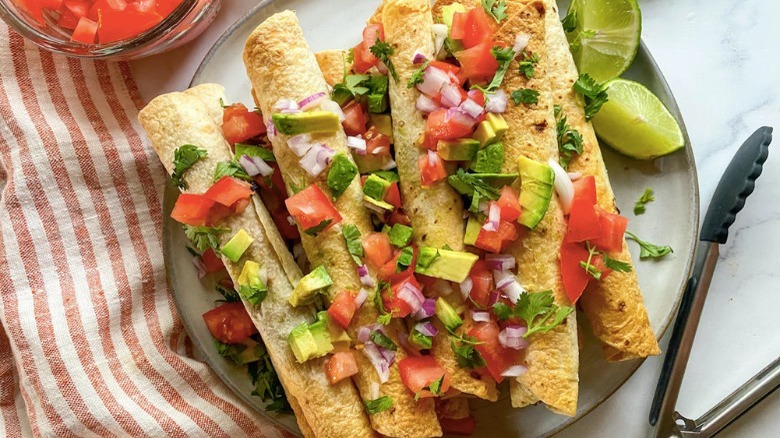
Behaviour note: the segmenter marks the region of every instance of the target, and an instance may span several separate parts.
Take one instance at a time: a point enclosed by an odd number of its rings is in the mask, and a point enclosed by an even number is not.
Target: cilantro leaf
[[[261,398],[264,402],[269,400],[272,402],[265,407],[266,411],[275,412],[291,413],[292,411],[283,388],[265,347],[260,343],[256,348],[256,353],[261,358],[257,361],[247,364],[247,370],[255,388],[251,394]]]
[[[217,227],[197,226],[183,225],[185,234],[199,251],[203,252],[210,248],[216,251],[219,249],[219,240],[217,235],[222,233],[231,231],[230,228],[224,227]]]
[[[634,210],[634,215],[640,215],[645,213],[646,209],[646,204],[655,201],[654,194],[652,189],[648,187],[635,203]]]
[[[585,114],[586,120],[590,120],[600,109],[602,105],[608,101],[608,95],[606,89],[586,73],[582,73],[573,86],[574,90],[582,94],[585,99]]]
[[[228,288],[221,285],[222,284],[216,284],[216,291],[220,293],[223,297],[223,300],[218,301],[231,302],[236,302],[240,301],[240,297],[236,291],[232,288]]]
[[[411,245],[403,248],[397,260],[396,265],[396,272],[400,272],[405,270],[410,267],[412,263],[414,255],[414,251]]]
[[[430,61],[425,61],[425,63],[421,66],[414,72],[410,78],[407,83],[407,88],[413,88],[415,85],[420,84],[424,81],[423,78],[424,72],[430,63]]]
[[[450,338],[451,344],[451,348],[455,356],[457,364],[462,368],[466,368],[470,369],[479,368],[486,365],[486,363],[484,359],[474,347],[475,345],[482,344],[476,338],[469,336],[462,335],[460,336],[451,335]]]
[[[364,251],[361,239],[361,233],[355,224],[345,224],[342,228],[342,235],[344,236],[348,250],[352,257],[354,262],[360,267],[363,263],[361,259],[364,255]]]
[[[642,240],[634,234],[627,231],[626,233],[630,239],[634,240],[640,247],[640,259],[644,259],[651,258],[656,259],[664,257],[668,254],[673,252],[673,250],[670,246],[656,245]]]
[[[508,305],[502,302],[496,302],[493,306],[493,311],[496,316],[499,320],[506,320],[511,318],[513,314],[512,308]]]
[[[580,261],[579,263],[582,268],[595,279],[600,281],[602,273],[596,266],[591,263],[594,257],[597,253],[596,249],[588,243],[587,246],[589,253],[587,261]]]
[[[538,54],[534,53],[530,53],[524,50],[521,54],[519,58],[518,67],[520,74],[524,75],[528,79],[534,78],[535,73],[535,65],[539,62],[539,58]]]
[[[248,181],[252,181],[254,179],[248,175],[241,165],[234,159],[234,160],[219,162],[216,167],[213,179],[214,183],[225,176],[231,176],[240,179]]]
[[[368,75],[346,75],[346,73],[342,82],[334,85],[331,95],[332,99],[341,105],[342,105],[349,100],[366,94],[370,92],[370,90],[366,85],[370,78]]]
[[[576,28],[577,24],[577,20],[576,11],[572,10],[561,20],[564,31],[568,33],[573,32]]]
[[[393,64],[389,57],[394,54],[395,50],[390,44],[384,42],[377,38],[375,43],[369,49],[372,54],[377,57],[380,61],[384,63],[393,78],[397,83],[399,79]]]
[[[495,91],[500,87],[510,63],[514,57],[515,53],[511,47],[503,48],[499,46],[495,46],[491,49],[491,53],[498,63],[499,66],[490,84],[485,88],[475,86],[484,93],[489,93]]]
[[[173,159],[174,170],[171,176],[173,182],[180,188],[186,189],[187,185],[183,178],[184,173],[198,161],[208,155],[207,151],[191,144],[186,144],[174,150],[174,161]]]
[[[568,125],[566,116],[562,115],[562,108],[558,105],[554,105],[554,114],[556,119],[557,139],[561,165],[565,170],[573,158],[583,152],[583,139],[580,133],[572,128]]]
[[[214,339],[214,343],[216,348],[219,355],[226,358],[230,360],[237,365],[242,365],[242,361],[240,357],[241,353],[248,347],[244,344],[227,344],[223,343],[216,339]]]
[[[392,408],[393,404],[393,400],[388,396],[383,396],[377,399],[364,401],[365,408],[369,414],[374,414],[386,411]]]
[[[308,235],[315,237],[332,223],[334,219],[324,219],[318,224],[312,227],[303,231]]]
[[[610,269],[614,271],[623,272],[629,272],[632,270],[630,262],[628,263],[613,259],[605,255],[603,259],[605,266]]]
[[[377,322],[383,325],[389,324],[392,318],[392,314],[387,312],[384,306],[384,302],[381,296],[382,291],[389,286],[389,283],[383,282],[380,281],[374,294],[373,299],[374,304],[380,316],[377,318]]]
[[[469,210],[472,211],[472,208],[477,209],[481,200],[496,200],[500,197],[500,192],[481,178],[473,174],[465,172],[462,168],[458,168],[456,173],[447,177],[448,182],[456,191],[465,196],[471,196],[472,200]]]
[[[422,390],[427,390],[435,396],[441,396],[442,394],[441,388],[442,390],[443,381],[445,376],[443,374],[440,378],[432,382],[427,386],[422,388]],[[415,394],[415,401],[417,401],[421,395],[422,391]]]
[[[523,88],[514,91],[510,94],[513,100],[518,106],[521,102],[522,103],[527,105],[530,104],[538,103],[538,98],[540,94],[538,91],[528,88]]]
[[[379,330],[373,330],[369,336],[370,340],[380,347],[393,351],[397,351],[398,347],[389,337]]]
[[[535,333],[544,333],[550,331],[561,323],[570,313],[574,311],[574,307],[556,305],[551,291],[547,290],[542,292],[521,294],[520,298],[514,309],[515,315],[526,322],[528,330],[522,337],[526,338]]]
[[[486,13],[495,19],[496,22],[499,22],[507,18],[506,10],[507,8],[506,4],[504,0],[481,0],[481,4]]]

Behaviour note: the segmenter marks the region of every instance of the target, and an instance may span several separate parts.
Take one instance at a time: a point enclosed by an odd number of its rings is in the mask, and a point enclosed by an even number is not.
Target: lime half
[[[683,147],[685,142],[682,132],[676,120],[664,105],[653,93],[640,83],[620,78],[609,81],[605,85],[609,99],[593,117],[592,122],[597,135],[611,147],[628,156],[638,159],[650,159],[671,153]]]
[[[640,42],[641,26],[641,13],[636,0],[572,0],[568,12],[568,17],[574,16],[574,31],[566,33],[576,65],[580,73],[587,73],[600,83],[617,77],[627,70],[635,56]]]

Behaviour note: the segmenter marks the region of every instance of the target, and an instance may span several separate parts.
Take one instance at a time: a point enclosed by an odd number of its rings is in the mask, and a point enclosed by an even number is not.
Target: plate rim
[[[677,293],[670,312],[664,319],[655,335],[659,342],[668,330],[677,312],[682,297],[685,284],[690,276],[693,266],[700,220],[700,193],[698,173],[693,148],[684,119],[669,84],[644,40],[640,37],[640,44],[636,54],[643,53],[654,71],[661,80],[662,89],[670,98],[667,107],[679,124],[685,141],[684,153],[691,166],[687,169],[693,180],[693,208],[689,211],[692,222],[692,234],[689,247],[686,252],[688,256],[682,279],[677,288]],[[262,0],[227,28],[213,44],[199,64],[190,81],[188,87],[192,87],[199,84],[199,80],[207,66],[224,43],[240,27],[266,7],[278,0]],[[609,399],[632,377],[647,358],[634,360],[625,377],[610,389],[603,398],[577,413],[556,427],[546,432],[542,436],[547,437],[560,432],[585,417]],[[241,400],[274,424],[292,433],[300,436],[300,432],[294,430],[259,408],[250,395],[243,393],[214,363],[210,356],[205,355],[205,361],[211,369]],[[163,253],[166,272],[166,280],[172,292],[175,306],[181,316],[182,306],[175,290],[172,272],[174,271],[169,245],[170,237],[167,230],[168,226],[163,225]],[[187,333],[192,332],[192,326],[187,319],[180,317]],[[163,194],[163,208],[166,204],[167,189]],[[169,221],[167,214],[163,220]]]

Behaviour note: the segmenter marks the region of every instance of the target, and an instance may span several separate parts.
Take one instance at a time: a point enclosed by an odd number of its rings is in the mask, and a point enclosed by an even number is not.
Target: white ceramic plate
[[[635,263],[651,323],[658,337],[668,328],[690,268],[698,221],[698,188],[693,154],[686,134],[686,148],[671,155],[651,162],[638,162],[604,149],[604,155],[620,209],[630,220],[629,229],[649,241],[671,245],[676,252],[658,262],[644,261]],[[226,86],[228,102],[242,101],[252,108],[249,83],[242,60],[244,42],[252,29],[273,13],[286,9],[296,10],[307,40],[314,51],[351,47],[358,42],[365,21],[373,12],[380,1],[324,0],[267,0],[261,2],[252,12],[232,26],[216,43],[205,58],[192,81],[192,85],[215,81]],[[579,406],[576,416],[570,418],[554,414],[539,405],[519,410],[511,408],[505,387],[499,403],[489,403],[475,400],[471,405],[478,422],[477,436],[543,436],[555,433],[588,413],[616,391],[638,368],[642,361],[611,364],[605,362],[583,316],[581,320],[585,342],[581,353]],[[217,354],[211,337],[201,317],[219,297],[211,284],[201,284],[185,246],[187,242],[181,227],[165,214],[165,256],[168,275],[180,315],[195,345],[222,380],[236,392],[237,396],[256,408],[258,413],[298,434],[293,416],[266,413],[259,399],[250,395],[253,388],[245,371],[233,366]],[[673,96],[646,47],[642,45],[631,68],[624,76],[645,84],[665,103],[685,129]],[[648,206],[647,213],[637,218],[633,216],[633,203],[647,187],[653,187],[657,200]],[[164,207],[170,213],[179,191],[170,185],[165,192]],[[633,259],[638,261],[638,248],[631,243]]]

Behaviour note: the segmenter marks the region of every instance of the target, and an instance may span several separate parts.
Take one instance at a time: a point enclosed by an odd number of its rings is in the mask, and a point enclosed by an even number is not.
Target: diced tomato
[[[168,14],[163,14],[159,11],[155,11],[157,4],[157,0],[136,0],[128,5],[128,9],[133,10],[140,12],[159,12],[162,16],[166,16]]]
[[[486,103],[485,98],[485,96],[483,92],[477,89],[472,89],[474,90],[469,90],[467,94],[470,98],[480,105],[484,107]]]
[[[87,14],[90,8],[90,3],[85,0],[67,0],[63,2],[64,9],[72,14],[73,17],[79,18],[87,16]]]
[[[72,30],[75,29],[79,21],[79,17],[74,16],[73,13],[68,10],[64,10],[61,14],[58,20],[57,25],[63,28]]]
[[[391,144],[390,137],[379,132],[377,128],[373,126],[367,130],[364,137],[367,142],[366,154],[372,156],[377,157],[390,156],[390,146]]]
[[[438,154],[432,151],[427,151],[427,154],[420,157],[418,161],[418,165],[420,172],[421,185],[424,187],[431,185],[446,178],[447,174],[444,162]]]
[[[583,293],[591,277],[580,264],[580,261],[587,261],[589,253],[583,244],[577,243],[568,243],[564,242],[562,245],[560,258],[561,262],[561,271],[564,288],[571,303],[575,303]]]
[[[588,176],[575,181],[574,186],[574,196],[569,216],[568,226],[566,236],[566,242],[571,243],[598,239],[601,235],[601,230],[600,221],[595,209],[596,190],[594,176]]]
[[[260,135],[266,133],[266,128],[261,115],[254,111],[249,111],[242,103],[236,103],[225,108],[223,112],[223,121],[222,130],[225,137],[229,144],[233,145],[236,143],[242,142]]]
[[[473,328],[469,330],[468,335],[473,337],[482,343],[475,345],[475,348],[483,358],[485,360],[487,369],[490,374],[498,383],[502,382],[504,378],[501,374],[508,368],[513,365],[516,359],[516,353],[511,349],[502,347],[499,342],[498,337],[500,329],[495,321],[477,323]]]
[[[461,86],[465,84],[466,78],[462,73],[461,68],[454,64],[444,61],[432,60],[429,65],[433,67],[437,68],[445,72],[453,79],[453,83],[457,82]]]
[[[383,25],[379,24],[370,24],[365,27],[362,33],[363,40],[369,48],[374,45],[377,39],[384,42],[385,40],[385,36],[384,32]]]
[[[338,293],[328,309],[328,313],[331,318],[343,328],[347,328],[355,313],[358,307],[355,301],[356,294],[352,291],[344,290]]]
[[[468,12],[454,12],[452,19],[452,23],[450,29],[449,37],[453,39],[459,40],[463,39],[466,33],[466,28],[469,16]]]
[[[471,435],[474,433],[476,426],[476,422],[473,416],[469,416],[461,419],[441,418],[439,420],[443,433],[465,436]]]
[[[361,41],[360,43],[353,47],[353,68],[357,74],[365,74],[369,69],[375,65],[378,60],[370,53],[369,48],[366,47],[364,42]]]
[[[501,190],[501,195],[497,202],[497,204],[501,210],[501,220],[512,222],[517,220],[521,212],[521,208],[518,197],[514,190],[509,186],[504,186]]]
[[[493,289],[493,276],[484,260],[478,260],[471,269],[470,273],[470,277],[472,281],[472,288],[469,294],[470,299],[480,308],[487,308],[489,304],[489,300],[490,294]]]
[[[177,8],[181,4],[182,0],[156,0],[156,5],[158,13],[163,16],[167,16]]]
[[[493,21],[481,7],[475,7],[469,11],[464,30],[464,34],[461,40],[464,48],[468,49],[477,45],[491,40],[493,32],[491,21]]]
[[[388,189],[383,200],[393,205],[394,207],[398,208],[402,207],[401,197],[398,185],[398,182],[393,182]]]
[[[366,133],[366,121],[362,106],[357,101],[353,101],[344,108],[343,111],[345,115],[345,119],[342,123],[345,133],[350,136],[354,136],[364,134]]]
[[[214,250],[209,247],[201,256],[206,272],[211,273],[218,272],[224,269],[224,265],[222,261],[216,254]]]
[[[325,370],[329,383],[333,385],[344,379],[357,374],[359,370],[352,351],[341,351],[333,354],[325,363]]]
[[[71,36],[71,41],[75,42],[79,42],[87,44],[95,44],[95,37],[98,30],[98,23],[95,22],[85,17],[81,17],[78,22]]]
[[[213,201],[200,194],[181,193],[178,198],[171,213],[171,218],[183,224],[195,226],[202,226],[207,224],[211,207],[215,204]]]
[[[398,362],[398,366],[402,381],[407,388],[417,397],[422,398],[436,397],[439,396],[424,388],[429,388],[431,384],[443,378],[441,386],[438,391],[440,395],[447,392],[450,386],[450,379],[444,368],[437,363],[434,357],[430,356],[421,356],[417,357],[407,357]]]
[[[608,252],[618,252],[622,251],[624,238],[628,223],[628,219],[618,214],[607,212],[596,205],[596,209],[599,221],[601,233],[599,238],[589,241],[598,248]]]
[[[425,135],[423,146],[427,147],[428,149],[435,150],[439,140],[452,140],[471,136],[475,123],[470,121],[464,117],[447,117],[447,109],[440,109],[430,113],[427,119]]]
[[[257,331],[257,330],[245,308],[241,302],[231,302],[219,306],[203,314],[203,317],[208,328],[212,335],[221,342],[227,344],[233,344],[242,342]]]
[[[108,9],[98,9],[99,19],[98,40],[102,44],[118,41],[134,37],[155,26],[161,22],[164,17],[155,12],[140,12],[128,9],[122,10]]]
[[[331,221],[328,225],[324,227],[322,231],[325,231],[342,220],[342,217],[336,209],[331,201],[316,184],[313,184],[285,200],[285,204],[288,210],[303,230],[308,230],[318,226],[324,221]]]
[[[605,265],[604,259],[602,254],[597,254],[592,257],[590,264],[597,270],[601,273],[600,276],[599,281],[606,279],[613,271]],[[589,281],[595,280],[591,275]]]
[[[411,306],[405,301],[398,297],[398,292],[406,283],[410,283],[416,288],[420,289],[422,288],[409,268],[405,271],[389,276],[391,284],[390,290],[385,289],[381,295],[385,309],[389,312],[396,318],[403,318],[409,315],[412,311]]]
[[[233,206],[239,200],[249,198],[253,192],[249,184],[229,176],[224,176],[207,190],[204,197],[227,207]]]
[[[499,66],[497,61],[491,52],[491,50],[496,44],[490,41],[487,41],[476,45],[472,47],[456,53],[455,56],[459,62],[464,75],[473,83],[486,82],[492,79]]]
[[[498,230],[494,231],[487,231],[481,228],[474,246],[483,250],[493,253],[498,253],[506,247],[510,243],[516,240],[519,236],[517,229],[513,222],[501,221]]]
[[[393,252],[389,237],[386,233],[376,232],[372,232],[362,238],[362,245],[364,249],[365,259],[371,269],[378,270],[393,257]]]
[[[397,223],[402,225],[411,226],[411,222],[407,214],[402,209],[396,208],[393,212],[388,215],[386,219],[388,225],[392,226]]]

